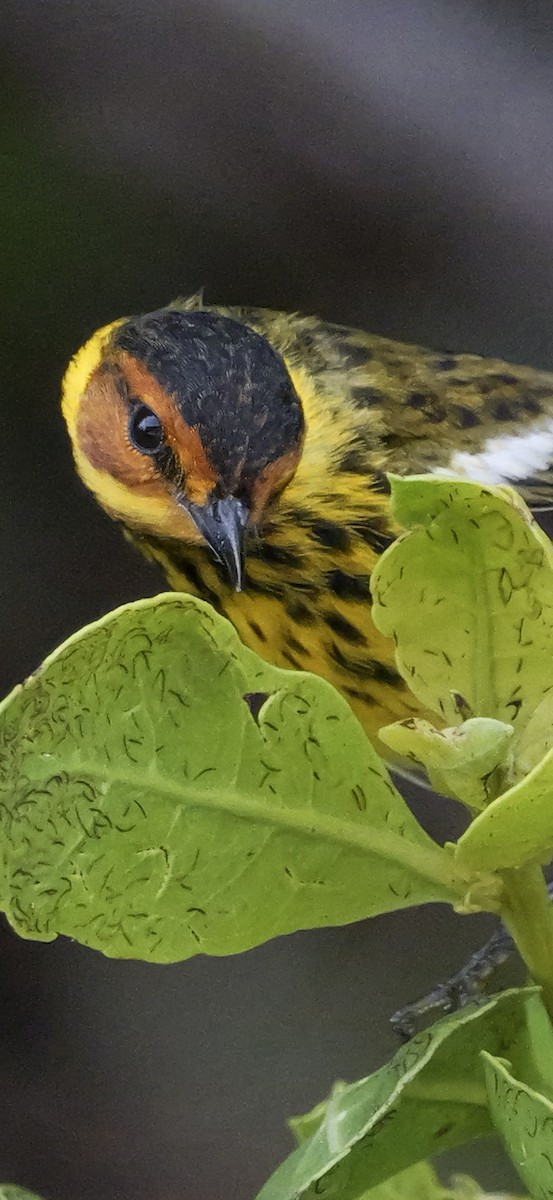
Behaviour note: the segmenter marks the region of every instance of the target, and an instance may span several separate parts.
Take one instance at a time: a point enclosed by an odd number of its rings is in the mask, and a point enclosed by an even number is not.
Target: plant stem
[[[549,897],[543,873],[539,866],[532,865],[517,869],[507,869],[502,872],[505,887],[504,900],[501,911],[501,916],[527,967],[532,980],[543,988],[543,1001],[553,1022],[553,907]]]

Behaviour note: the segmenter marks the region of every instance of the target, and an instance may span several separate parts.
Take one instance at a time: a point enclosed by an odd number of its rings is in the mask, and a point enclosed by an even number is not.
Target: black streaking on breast
[[[250,619],[248,622],[249,627],[254,636],[258,638],[261,642],[266,643],[267,641],[267,636],[256,621]]]
[[[351,575],[338,569],[329,572],[326,577],[327,583],[330,590],[336,595],[344,599],[355,600],[370,601],[371,597],[369,581],[369,577],[364,575]]]
[[[379,521],[378,514],[371,514],[371,516],[364,520],[355,521],[351,524],[355,531],[363,540],[368,545],[377,553],[381,553],[391,545],[394,539],[392,536],[385,531],[385,520]]]
[[[301,671],[305,670],[305,664],[286,649],[282,649],[280,652],[281,656],[294,670]]]
[[[316,624],[319,618],[316,610],[309,606],[299,599],[291,599],[286,603],[285,608],[286,615],[294,622],[308,627]]]
[[[291,549],[270,542],[260,541],[255,548],[255,555],[263,562],[273,565],[281,566],[292,569],[299,568],[302,564],[302,560],[301,556]]]
[[[152,549],[154,559],[158,558],[163,567],[167,561],[174,570],[182,579],[185,591],[188,586],[214,607],[217,611],[221,611],[221,596],[208,583],[202,571],[202,563],[207,567],[213,567],[211,555],[207,548],[201,547],[189,547],[172,539],[144,537],[143,542]],[[225,587],[229,586],[225,577]]]
[[[314,521],[311,528],[314,537],[321,545],[329,549],[335,549],[343,551],[347,551],[350,547],[350,537],[347,530],[342,526],[329,520],[321,518]]]
[[[367,475],[368,469],[366,456],[361,449],[352,448],[346,452],[340,461],[339,466],[339,472],[363,475]]]
[[[329,648],[330,657],[348,674],[361,679],[371,679],[378,682],[396,685],[402,682],[401,677],[396,669],[389,665],[372,658],[356,659],[345,653],[334,641]]]
[[[332,631],[340,636],[346,641],[352,644],[361,644],[365,642],[365,638],[362,632],[342,615],[338,613],[329,613],[325,615],[325,622]]]

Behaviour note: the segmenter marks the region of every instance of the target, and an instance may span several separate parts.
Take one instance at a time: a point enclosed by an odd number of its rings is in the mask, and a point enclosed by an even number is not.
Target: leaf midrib
[[[271,805],[267,799],[222,788],[212,789],[193,787],[188,783],[184,789],[163,775],[148,775],[130,770],[107,773],[105,768],[82,759],[73,767],[65,760],[59,766],[65,773],[80,778],[84,775],[107,782],[121,784],[142,791],[149,786],[184,807],[224,813],[257,824],[269,824],[305,837],[315,834],[321,839],[386,860],[437,885],[455,899],[465,896],[471,875],[457,865],[441,848],[430,841],[424,845],[386,829],[371,825],[366,827],[354,825],[332,815],[313,809],[307,810]],[[47,774],[34,776],[37,782],[46,782],[52,775],[53,760],[49,758]]]
[[[487,583],[487,565],[479,551],[480,533],[477,538],[471,535],[472,531],[467,520],[467,530],[472,548],[472,559],[475,567],[469,576],[473,582],[473,588],[476,634],[474,651],[475,675],[474,683],[475,707],[475,716],[498,717],[497,690],[495,686],[495,647],[490,598],[490,590]]]

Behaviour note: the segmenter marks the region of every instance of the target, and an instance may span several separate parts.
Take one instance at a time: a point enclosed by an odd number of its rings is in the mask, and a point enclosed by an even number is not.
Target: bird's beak
[[[187,502],[185,507],[209,547],[226,568],[231,582],[237,592],[242,590],[243,577],[244,539],[249,513],[248,507],[241,501],[233,497],[222,498],[202,506]]]

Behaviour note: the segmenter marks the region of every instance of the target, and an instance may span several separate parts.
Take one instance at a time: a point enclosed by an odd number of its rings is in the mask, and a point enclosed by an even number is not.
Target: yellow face
[[[158,416],[163,429],[165,441],[179,459],[186,479],[186,493],[193,502],[205,504],[216,482],[215,474],[208,462],[196,432],[185,424],[176,407],[141,363],[123,352],[107,358],[100,354],[87,378],[82,392],[77,396],[74,391],[75,376],[81,360],[87,358],[94,347],[100,350],[105,343],[102,330],[78,354],[65,376],[63,409],[72,439],[77,466],[83,480],[110,515],[142,530],[188,541],[201,541],[201,535],[185,509],[176,502],[174,490],[169,488],[153,457],[142,452],[133,444],[130,434],[129,395],[136,399]]]
[[[151,348],[146,344],[141,358],[140,328],[131,354],[120,334],[128,323],[123,319],[98,331],[73,359],[64,378],[62,407],[72,442],[76,465],[81,478],[109,514],[137,532],[192,543],[208,543],[220,558],[221,520],[228,521],[231,506],[239,540],[248,524],[257,524],[274,494],[282,489],[296,469],[301,451],[301,436],[283,445],[276,436],[274,456],[269,453],[248,468],[248,458],[263,421],[278,424],[268,405],[250,401],[247,369],[241,391],[240,377],[219,371],[216,340],[209,346],[217,388],[215,400],[209,398],[211,359],[194,345],[195,359],[185,343],[171,342],[167,349],[167,369],[163,360],[164,346],[158,355],[156,373],[151,368]],[[177,387],[171,391],[164,381],[177,357],[179,379],[187,380],[188,354],[192,384],[183,402]],[[223,411],[226,399],[223,385],[228,375],[228,420]],[[245,449],[232,457],[233,440]],[[256,348],[257,335],[243,331]],[[225,459],[225,437],[230,451]],[[209,426],[211,411],[215,433]],[[196,419],[195,386],[198,392]]]

